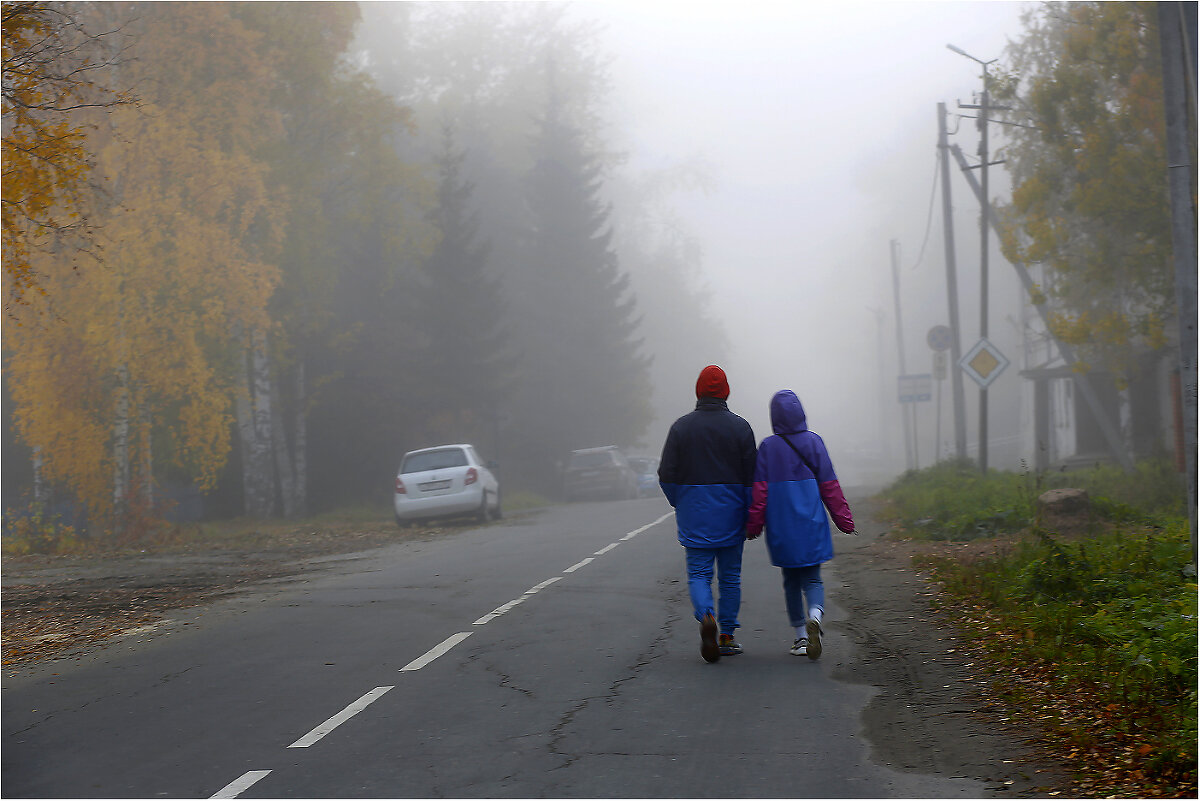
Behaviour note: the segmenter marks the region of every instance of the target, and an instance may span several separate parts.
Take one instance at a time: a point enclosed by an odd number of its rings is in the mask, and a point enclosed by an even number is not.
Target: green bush
[[[909,471],[881,495],[887,503],[886,516],[890,522],[898,523],[918,537],[932,539],[966,540],[1018,531],[1028,526],[1033,517],[1035,499],[1028,476],[992,470],[985,477],[971,462],[944,462],[920,471]]]
[[[990,470],[984,476],[971,461],[947,461],[919,471],[909,471],[879,495],[885,503],[884,517],[916,538],[960,541],[1022,531],[1035,523],[1037,497],[1049,489],[1076,487],[1087,490],[1097,517],[1111,522],[1162,525],[1163,521],[1186,514],[1186,492],[1173,464],[1165,458],[1138,463],[1130,474],[1114,466],[1100,465],[1082,470],[1039,473]]]
[[[1044,532],[1002,556],[970,564],[943,560],[934,565],[939,577],[953,594],[990,603],[1016,629],[1035,633],[1021,657],[1040,659],[1052,666],[1061,685],[1087,686],[1103,704],[1121,704],[1123,731],[1135,732],[1154,749],[1147,758],[1148,770],[1177,774],[1194,771],[1196,762],[1197,672],[1197,586],[1189,577],[1190,547],[1185,521],[1164,528],[1136,531],[1122,529],[1077,543],[1062,543]]]
[[[81,537],[74,527],[63,523],[60,516],[51,514],[39,506],[22,514],[7,509],[4,519],[2,553],[6,556],[22,556],[32,554],[60,555],[76,553],[86,548],[87,540]]]
[[[1012,631],[1026,634],[1019,658],[1048,664],[1059,686],[1087,687],[1102,706],[1115,705],[1122,711],[1110,723],[1149,747],[1144,767],[1153,774],[1194,782],[1197,756],[1197,589],[1182,485],[1169,462],[1140,463],[1131,474],[1103,466],[1077,472],[1038,476],[997,472],[982,476],[969,465],[944,465],[904,476],[881,495],[892,521],[912,536],[967,539],[988,531],[1030,531],[1030,535],[998,556],[972,563],[940,558],[931,564],[945,589],[954,595],[990,606]],[[1047,488],[1081,486],[1092,497],[1094,513],[1106,522],[1107,531],[1071,541],[1034,525],[1035,498]],[[1015,658],[1001,651],[993,654],[998,659]]]
[[[1087,490],[1093,499],[1101,499],[1115,510],[1120,509],[1137,517],[1182,516],[1187,514],[1185,485],[1172,460],[1163,457],[1136,463],[1133,472],[1127,473],[1115,465],[1098,465],[1082,471],[1049,473],[1044,480],[1048,488],[1079,486]]]

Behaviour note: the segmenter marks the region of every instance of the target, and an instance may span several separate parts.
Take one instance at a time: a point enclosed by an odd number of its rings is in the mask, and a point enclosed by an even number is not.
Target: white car
[[[500,485],[491,470],[496,465],[483,462],[471,444],[453,444],[412,451],[405,454],[395,480],[394,510],[398,523],[427,518],[474,514],[482,523],[501,517]]]

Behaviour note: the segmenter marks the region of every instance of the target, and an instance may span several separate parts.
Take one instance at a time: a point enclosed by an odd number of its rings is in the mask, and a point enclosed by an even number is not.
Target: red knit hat
[[[709,397],[724,400],[728,398],[730,391],[726,376],[723,370],[715,365],[709,365],[702,370],[696,384],[696,394],[697,398]]]

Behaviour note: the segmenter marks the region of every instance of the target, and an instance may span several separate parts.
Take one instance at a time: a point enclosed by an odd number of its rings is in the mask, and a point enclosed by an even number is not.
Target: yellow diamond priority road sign
[[[983,388],[987,388],[1004,370],[1009,364],[1008,359],[993,345],[985,339],[981,339],[977,344],[960,359],[959,365],[965,373]]]

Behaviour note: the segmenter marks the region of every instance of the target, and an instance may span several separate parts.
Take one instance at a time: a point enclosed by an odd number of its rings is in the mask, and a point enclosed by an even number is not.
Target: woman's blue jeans
[[[739,625],[738,616],[740,605],[740,577],[744,542],[722,548],[698,548],[686,547],[686,561],[689,592],[696,620],[700,621],[707,614],[715,614],[721,633],[732,634]],[[712,585],[715,562],[719,593],[719,603],[714,603]]]
[[[824,610],[824,592],[820,569],[820,564],[802,567],[781,567],[786,606],[790,622],[793,627],[804,626],[808,618],[808,608],[815,607]]]

